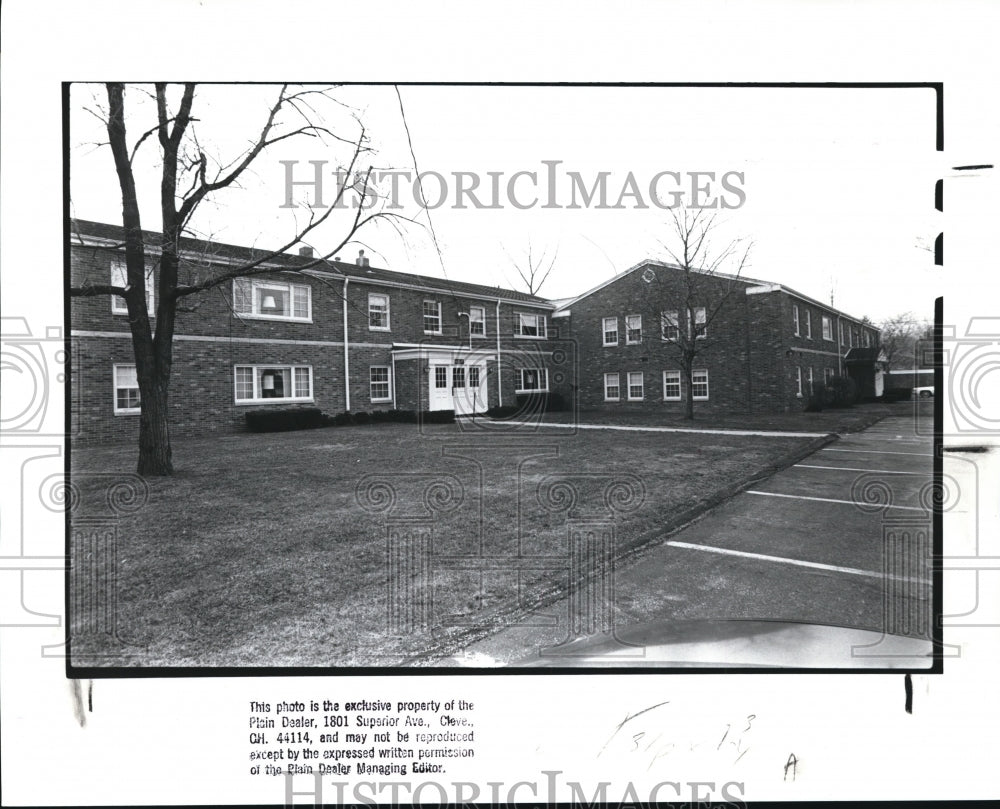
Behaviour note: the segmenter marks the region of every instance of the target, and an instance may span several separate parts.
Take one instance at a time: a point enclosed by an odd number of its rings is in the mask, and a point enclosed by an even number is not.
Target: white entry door
[[[429,393],[429,409],[434,410],[453,409],[458,416],[486,412],[488,399],[485,360],[468,362],[464,364],[439,364],[430,366]]]
[[[433,411],[452,409],[451,378],[451,366],[447,364],[434,364],[429,367],[429,409]]]

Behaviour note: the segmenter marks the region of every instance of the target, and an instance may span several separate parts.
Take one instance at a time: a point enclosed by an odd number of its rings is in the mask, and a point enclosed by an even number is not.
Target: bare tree
[[[104,119],[122,201],[122,222],[124,228],[125,286],[87,282],[70,290],[72,296],[117,295],[125,300],[135,359],[140,401],[138,474],[145,475],[171,475],[173,468],[167,408],[176,317],[181,300],[223,285],[234,278],[268,272],[267,262],[305,240],[334,212],[348,187],[366,196],[372,169],[358,171],[359,159],[369,148],[363,125],[357,138],[351,140],[353,154],[347,171],[357,182],[339,186],[336,202],[321,213],[307,205],[308,221],[296,223],[292,237],[277,250],[256,252],[254,258],[236,266],[202,269],[183,282],[178,272],[184,261],[180,237],[190,231],[191,220],[201,204],[215,193],[236,186],[257,158],[275,143],[297,137],[317,137],[347,142],[319,122],[313,102],[315,96],[328,94],[330,90],[309,88],[294,91],[282,86],[262,125],[243,152],[229,163],[217,162],[202,149],[195,132],[193,112],[196,84],[184,84],[176,112],[169,108],[167,84],[155,84],[156,122],[130,143],[127,131],[126,86],[120,83],[106,84],[107,107]],[[133,163],[139,148],[154,135],[159,146],[159,175],[162,236],[154,251],[160,254],[154,330],[146,296],[147,250],[142,231],[142,218]],[[312,261],[305,261],[294,270],[302,272],[321,264],[340,250],[367,222],[391,215],[360,204],[339,243]],[[286,114],[304,122],[299,126],[282,125],[279,119]],[[130,86],[129,91],[150,94],[147,88]]]
[[[878,325],[881,332],[880,339],[880,347],[886,358],[889,370],[903,365],[907,368],[916,367],[917,361],[917,344],[927,333],[930,327],[928,321],[919,321],[911,311],[882,320]]]
[[[725,320],[724,310],[736,293],[743,288],[740,277],[748,262],[752,243],[742,238],[732,239],[717,249],[711,242],[717,228],[716,214],[700,209],[675,208],[670,210],[671,218],[668,224],[668,239],[660,243],[675,271],[657,275],[655,271],[643,279],[649,284],[648,305],[653,322],[660,323],[660,338],[667,347],[668,354],[681,370],[684,384],[685,419],[694,419],[693,374],[699,356],[720,342],[717,329],[712,326]]]
[[[548,249],[543,250],[540,256],[535,250],[529,238],[525,257],[521,263],[509,256],[529,295],[538,295],[540,290],[550,275],[555,266],[558,255],[558,247],[548,260]]]

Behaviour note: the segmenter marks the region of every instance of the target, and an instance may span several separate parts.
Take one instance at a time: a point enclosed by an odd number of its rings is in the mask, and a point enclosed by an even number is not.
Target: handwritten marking
[[[794,753],[790,753],[788,758],[784,766],[784,781],[788,780],[789,771],[791,771],[792,780],[793,782],[796,778],[797,765],[798,761]]]
[[[617,726],[614,732],[602,748],[598,754],[598,758],[602,754],[608,745],[615,737],[625,724],[634,719],[646,713],[664,705],[669,704],[670,701],[664,701],[637,712],[637,713],[629,715]]]

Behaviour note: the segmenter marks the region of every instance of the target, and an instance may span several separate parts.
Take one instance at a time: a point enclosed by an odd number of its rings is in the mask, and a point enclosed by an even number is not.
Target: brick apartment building
[[[778,284],[720,275],[704,277],[694,323],[688,326],[703,331],[691,391],[677,365],[674,336],[681,325],[682,271],[670,265],[646,260],[570,301],[554,302],[516,291],[374,268],[365,260],[316,262],[309,253],[270,257],[262,267],[268,270],[186,298],[177,315],[169,399],[171,432],[180,436],[244,430],[246,411],[278,405],[317,407],[329,414],[379,410],[453,410],[463,416],[540,393],[560,393],[581,410],[681,412],[686,396],[693,396],[696,411],[775,412],[801,408],[811,389],[835,373],[871,379],[879,333],[868,324]],[[128,441],[137,437],[139,405],[132,343],[123,299],[100,295],[70,299],[72,361],[71,434],[80,442]],[[124,283],[123,230],[115,226],[73,219],[70,242],[70,285]],[[262,257],[264,251],[186,238],[182,242],[181,282],[203,279]],[[147,295],[151,314],[155,312],[158,234],[146,233]]]
[[[549,367],[556,342],[549,329],[553,303],[521,292],[373,268],[361,255],[355,262],[329,261],[298,273],[297,268],[315,261],[307,251],[300,255],[278,255],[262,266],[271,271],[242,278],[185,299],[177,315],[169,398],[171,433],[193,435],[243,429],[247,410],[277,405],[318,407],[327,413],[385,410],[455,410],[457,414],[480,412],[499,404],[514,405],[518,396],[549,391]],[[139,405],[133,351],[123,298],[99,295],[71,298],[71,338],[74,343],[71,394],[71,430],[80,442],[126,440],[137,437]],[[92,283],[124,285],[123,231],[120,227],[74,219],[70,239],[70,285],[77,287]],[[230,245],[183,239],[181,281],[215,275],[260,257],[264,252]],[[154,314],[159,234],[147,233],[147,301]],[[556,359],[566,363],[564,351]]]
[[[832,376],[857,376],[866,395],[875,395],[878,332],[873,326],[779,284],[721,274],[695,274],[688,278],[678,266],[646,260],[570,301],[561,301],[551,318],[575,340],[580,356],[588,358],[580,367],[576,400],[581,410],[683,412],[687,396],[693,397],[695,411],[749,413],[800,410],[812,391]],[[687,329],[697,348],[690,389],[679,361],[680,329]],[[849,362],[852,350],[859,358]]]

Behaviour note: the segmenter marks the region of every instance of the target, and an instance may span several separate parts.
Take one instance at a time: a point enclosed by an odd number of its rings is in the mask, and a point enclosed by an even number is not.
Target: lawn
[[[174,442],[175,477],[148,479],[149,501],[118,518],[115,563],[74,538],[71,605],[100,604],[114,598],[117,643],[101,627],[92,608],[72,607],[73,663],[79,666],[387,666],[419,664],[515,621],[567,590],[565,565],[540,561],[567,558],[569,525],[614,525],[614,553],[620,557],[660,537],[759,478],[798,459],[819,442],[802,438],[589,431],[576,435],[537,433],[468,433],[453,425],[383,424],[268,434],[246,434]],[[402,577],[427,615],[430,632],[388,629],[388,530],[433,530],[433,557],[424,563],[433,591],[419,590],[419,578]],[[79,501],[73,515],[74,536],[94,536],[87,526],[108,516],[108,484],[132,473],[136,448],[120,445],[73,448],[73,481]],[[114,580],[113,594],[100,589],[104,579]],[[540,560],[538,565],[519,565],[528,556]],[[488,557],[485,573],[476,555]]]

